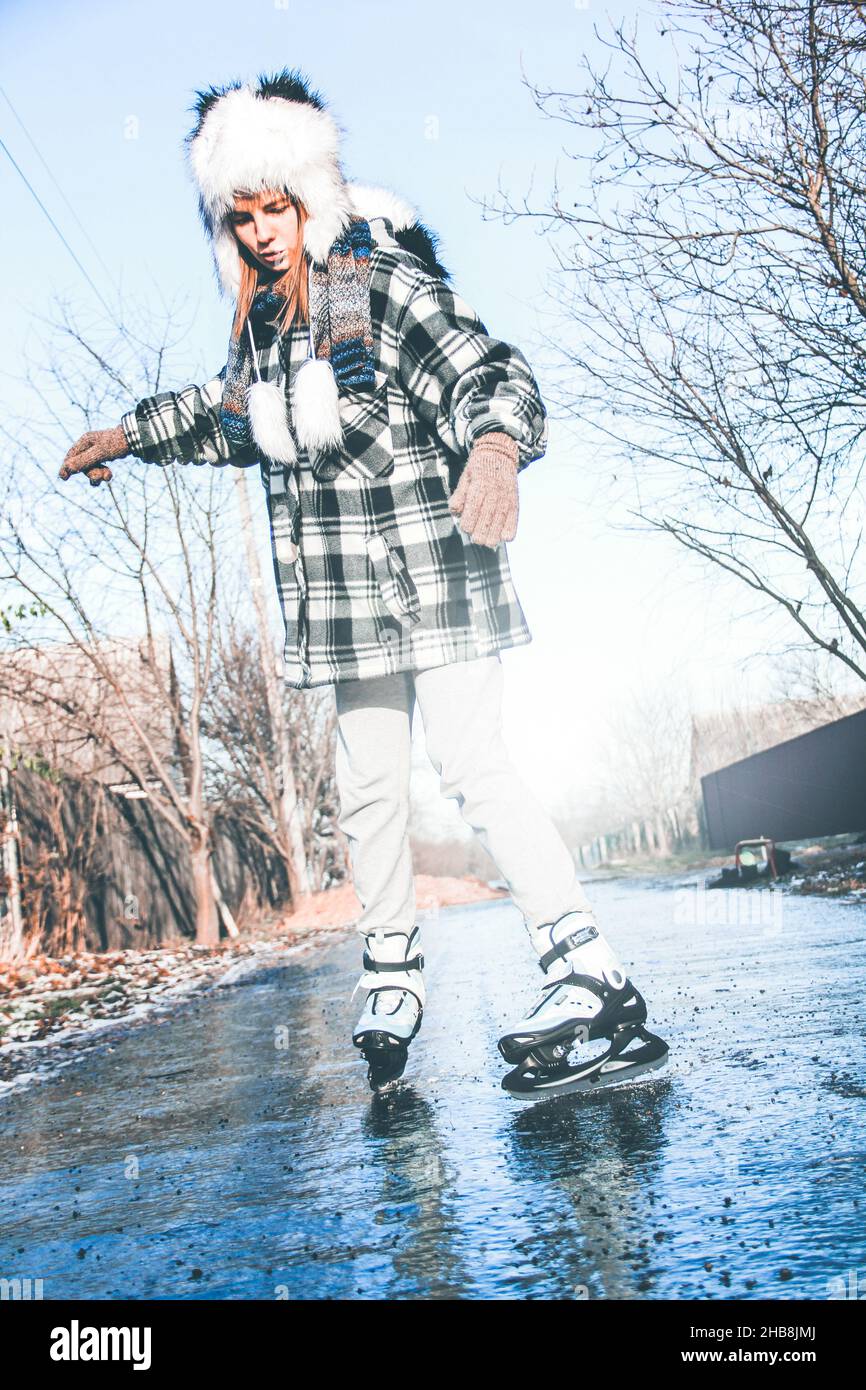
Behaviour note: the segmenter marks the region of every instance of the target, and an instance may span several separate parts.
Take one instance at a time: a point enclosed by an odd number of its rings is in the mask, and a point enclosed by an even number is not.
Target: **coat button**
[[[297,556],[297,548],[293,541],[288,537],[284,536],[276,537],[275,548],[277,558],[281,563],[290,564],[294,563]]]

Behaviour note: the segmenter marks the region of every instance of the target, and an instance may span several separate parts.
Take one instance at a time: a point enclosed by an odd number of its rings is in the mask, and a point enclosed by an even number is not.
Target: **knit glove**
[[[489,432],[477,438],[471,449],[463,472],[449,503],[451,512],[460,519],[460,526],[474,543],[494,548],[501,542],[515,538],[518,518],[518,447],[516,441],[505,432]]]
[[[130,451],[122,424],[110,429],[87,432],[68,450],[58,476],[65,481],[75,472],[86,472],[92,486],[98,486],[101,481],[110,481],[113,475],[111,470],[103,465],[105,460],[120,458],[128,455]]]

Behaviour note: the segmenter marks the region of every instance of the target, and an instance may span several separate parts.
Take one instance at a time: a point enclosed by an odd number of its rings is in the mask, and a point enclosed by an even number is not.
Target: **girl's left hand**
[[[512,540],[516,533],[519,509],[518,496],[518,453],[516,441],[505,433],[496,431],[481,435],[472,446],[463,473],[449,503],[451,512],[458,517],[461,528],[474,543],[494,548],[502,542]]]

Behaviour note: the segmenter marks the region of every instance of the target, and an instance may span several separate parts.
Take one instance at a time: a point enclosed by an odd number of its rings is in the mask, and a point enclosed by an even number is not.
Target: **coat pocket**
[[[311,462],[312,472],[319,481],[327,481],[346,474],[372,479],[386,476],[394,470],[393,441],[390,420],[388,393],[389,381],[386,373],[376,372],[376,384],[371,387],[340,388],[339,409],[343,432],[342,448],[320,452]]]
[[[421,605],[419,596],[400,549],[380,531],[367,538],[366,549],[374,571],[381,599],[388,611],[402,623],[416,624],[421,621]]]

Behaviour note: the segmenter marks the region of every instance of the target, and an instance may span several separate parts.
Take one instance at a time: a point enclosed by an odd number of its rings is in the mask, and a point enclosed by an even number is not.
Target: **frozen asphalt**
[[[590,884],[600,923],[650,1005],[649,1026],[671,1045],[669,1068],[632,1087],[524,1104],[502,1092],[497,1036],[535,996],[540,980],[515,908],[502,902],[449,910],[423,922],[429,1005],[400,1090],[387,1099],[373,1098],[349,1034],[361,1001],[348,1002],[359,968],[359,939],[352,936],[193,999],[162,1021],[143,1022],[37,1085],[0,1100],[0,1277],[42,1279],[44,1298],[323,1298],[824,1299],[866,1294],[863,998],[866,906],[776,893],[710,893],[664,879]]]

